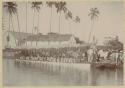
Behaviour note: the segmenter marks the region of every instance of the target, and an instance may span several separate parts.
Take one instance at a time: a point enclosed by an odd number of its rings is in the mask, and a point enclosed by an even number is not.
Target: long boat
[[[115,62],[92,62],[91,65],[91,67],[100,68],[112,68],[110,69],[115,68],[123,68],[123,63],[118,64]]]

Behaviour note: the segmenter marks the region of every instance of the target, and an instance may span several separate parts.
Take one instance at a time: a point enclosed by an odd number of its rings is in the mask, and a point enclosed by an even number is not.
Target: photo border
[[[0,27],[1,31],[0,29],[0,37],[1,35],[0,40],[0,88],[4,88],[2,87],[9,88],[37,88],[35,87],[40,88],[125,88],[125,65],[124,63],[124,72],[123,70],[124,74],[123,78],[124,77],[123,83],[124,85],[122,86],[114,86],[116,85],[112,86],[13,86],[7,87],[9,86],[3,86],[3,74],[5,74],[1,72],[3,72],[3,65],[2,61],[3,63],[2,58],[2,2],[5,1],[5,2],[8,1],[15,1],[19,2],[26,1],[91,1],[89,2],[94,1],[104,1],[108,2],[113,1],[123,1],[124,7],[123,8],[125,9],[125,4],[125,0],[0,0],[0,7],[1,5],[0,14],[1,12],[0,17],[1,17],[0,22],[1,26]],[[125,30],[125,10],[124,11],[124,16],[123,14],[124,24],[124,32]],[[124,38],[124,42],[125,44],[125,40]],[[125,51],[124,53],[125,56]],[[125,50],[125,46],[124,49]],[[123,61],[125,62],[125,60]]]

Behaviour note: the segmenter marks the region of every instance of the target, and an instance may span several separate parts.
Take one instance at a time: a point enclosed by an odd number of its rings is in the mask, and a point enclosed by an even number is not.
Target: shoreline
[[[23,60],[15,59],[15,62],[19,63],[23,63],[27,64],[31,63],[32,64],[47,64],[57,66],[71,67],[78,68],[78,69],[83,70],[83,69],[86,70],[90,70],[91,66],[92,67],[100,69],[102,68],[103,69],[107,68],[105,69],[112,69],[123,68],[123,64],[121,65],[117,65],[109,63],[72,63],[58,62],[53,62],[43,61],[29,60]]]
[[[41,61],[36,61],[26,60],[22,60],[16,59],[15,61],[18,63],[25,63],[29,64],[27,63],[38,64],[46,64],[58,66],[71,67],[72,67],[82,70],[88,70],[86,71],[90,70],[90,66],[92,66],[88,63],[69,63],[55,62],[51,62],[43,61],[45,62]]]

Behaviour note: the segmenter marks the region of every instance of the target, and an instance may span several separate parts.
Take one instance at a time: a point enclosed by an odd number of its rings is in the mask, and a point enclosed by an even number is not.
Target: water
[[[113,69],[115,70],[107,69],[97,69],[88,67],[84,67],[87,69],[79,69],[81,66],[85,66],[83,65],[82,65],[79,67],[74,67],[75,64],[66,66],[60,65],[56,66],[58,65],[44,63],[44,64],[24,64],[15,64],[14,60],[12,59],[4,59],[3,62],[3,82],[4,86],[55,86],[53,85],[62,86],[66,86],[70,85],[75,86],[85,86],[90,85],[88,86],[110,85],[123,85],[123,69]]]

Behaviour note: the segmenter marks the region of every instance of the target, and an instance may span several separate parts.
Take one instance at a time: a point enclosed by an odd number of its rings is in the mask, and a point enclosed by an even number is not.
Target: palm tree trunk
[[[38,17],[37,28],[37,35],[39,32],[39,15],[40,13],[38,11]],[[36,47],[38,45],[38,41],[36,39]]]
[[[27,1],[26,3],[26,34],[27,32]],[[27,47],[27,43],[26,41],[26,45]]]
[[[12,15],[11,16],[11,20],[13,32],[14,32],[14,28],[13,24]],[[16,39],[14,39],[15,41],[15,45],[18,45],[16,43]],[[15,46],[15,48],[16,48],[16,47]]]
[[[14,28],[12,18],[12,14],[10,20],[11,18],[11,22],[13,31],[14,33]]]
[[[26,33],[27,31],[27,1],[26,3]]]
[[[88,44],[89,44],[91,37],[91,35],[93,31],[94,24],[94,20],[92,20],[91,30],[90,31],[88,40]]]
[[[10,17],[11,15],[9,13],[9,30],[7,31],[10,31]]]
[[[50,32],[51,34],[51,30],[52,26],[51,28],[52,20],[52,8],[51,6],[51,10],[50,21]],[[49,38],[48,44],[50,44],[50,40]],[[50,39],[50,36],[49,37]]]
[[[19,19],[18,14],[17,12],[17,16],[18,26],[19,32],[21,32],[20,28]]]
[[[61,17],[61,12],[59,12],[59,35],[61,33],[60,26],[60,25],[61,21],[60,23]]]
[[[33,11],[33,23],[32,34],[33,34],[34,27],[34,23],[35,15],[35,8]]]
[[[32,30],[32,34],[33,36],[34,25],[34,21],[35,13],[35,9],[33,9],[33,25]],[[32,40],[31,42],[31,47],[32,45]]]
[[[19,17],[18,17],[18,13],[16,14],[17,15],[17,21],[18,21],[18,29],[20,34],[20,24],[19,24]],[[19,35],[20,36],[20,35]],[[18,42],[19,43],[19,42]],[[20,45],[20,44],[19,45]]]
[[[9,14],[9,26],[8,35],[9,37],[10,27],[10,15],[12,14]],[[7,47],[9,47],[9,41],[7,41]]]
[[[61,34],[61,28],[60,30],[61,26],[60,28],[61,24],[61,10],[59,13],[59,34]],[[59,43],[60,44],[61,44],[60,40]]]
[[[51,6],[51,10],[50,21],[50,31],[51,33],[51,29],[52,19],[52,8]]]
[[[39,17],[40,19],[39,14],[41,13],[38,13],[38,19],[37,26],[38,30],[37,28],[37,35],[39,32]]]

